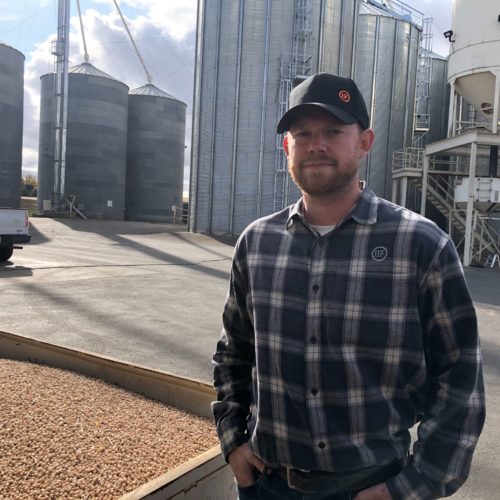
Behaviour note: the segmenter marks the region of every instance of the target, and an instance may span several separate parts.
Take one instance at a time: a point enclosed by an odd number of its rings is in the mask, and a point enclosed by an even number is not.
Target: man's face
[[[314,106],[305,108],[293,121],[284,139],[284,146],[288,161],[288,167],[291,177],[303,193],[313,196],[324,196],[346,192],[351,188],[357,188],[359,160],[367,155],[373,141],[373,132],[369,130],[362,131],[357,124],[347,125],[342,123],[327,111]]]

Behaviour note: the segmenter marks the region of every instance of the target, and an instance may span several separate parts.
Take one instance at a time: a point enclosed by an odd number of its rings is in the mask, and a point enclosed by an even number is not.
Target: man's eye
[[[295,136],[301,138],[308,137],[309,135],[310,134],[306,131],[299,131],[295,133]]]
[[[343,132],[339,129],[330,129],[327,131],[328,135],[337,135]]]

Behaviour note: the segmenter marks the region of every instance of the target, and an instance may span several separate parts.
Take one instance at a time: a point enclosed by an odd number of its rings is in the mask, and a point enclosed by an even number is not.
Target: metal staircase
[[[457,175],[460,171],[450,171],[446,175],[433,173],[431,168],[427,181],[427,198],[447,219],[449,223],[449,232],[451,236],[454,229],[461,236],[456,244],[458,249],[465,239],[466,221],[465,210],[457,208],[454,198],[455,185],[449,183],[446,177],[450,176],[454,179],[458,179]],[[475,211],[472,238],[472,257],[478,263],[482,263],[490,254],[500,254],[500,236],[487,222],[478,211]],[[423,150],[409,148],[404,156],[400,151],[396,164],[400,166],[403,170],[407,170],[413,174],[408,181],[421,191],[422,187],[423,160]],[[420,175],[415,175],[415,172],[420,172]]]

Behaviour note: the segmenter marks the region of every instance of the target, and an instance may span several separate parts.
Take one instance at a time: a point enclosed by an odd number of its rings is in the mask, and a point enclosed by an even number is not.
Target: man
[[[284,143],[290,174],[304,196],[297,204],[254,222],[243,232],[236,246],[228,295],[223,316],[224,328],[214,356],[217,398],[213,410],[223,453],[233,470],[241,499],[433,499],[453,494],[467,478],[474,449],[485,419],[481,358],[475,313],[454,244],[433,222],[378,197],[358,182],[359,161],[369,153],[374,137],[363,98],[352,80],[320,72],[301,83],[290,94],[290,107],[279,122],[278,133],[286,132]],[[418,436],[410,457],[410,428],[419,421]]]

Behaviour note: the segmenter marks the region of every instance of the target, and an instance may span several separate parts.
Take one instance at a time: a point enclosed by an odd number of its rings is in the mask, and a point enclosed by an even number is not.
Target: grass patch
[[[29,217],[32,217],[34,213],[37,213],[37,198],[35,197],[22,197],[21,200],[21,208],[27,209]]]

